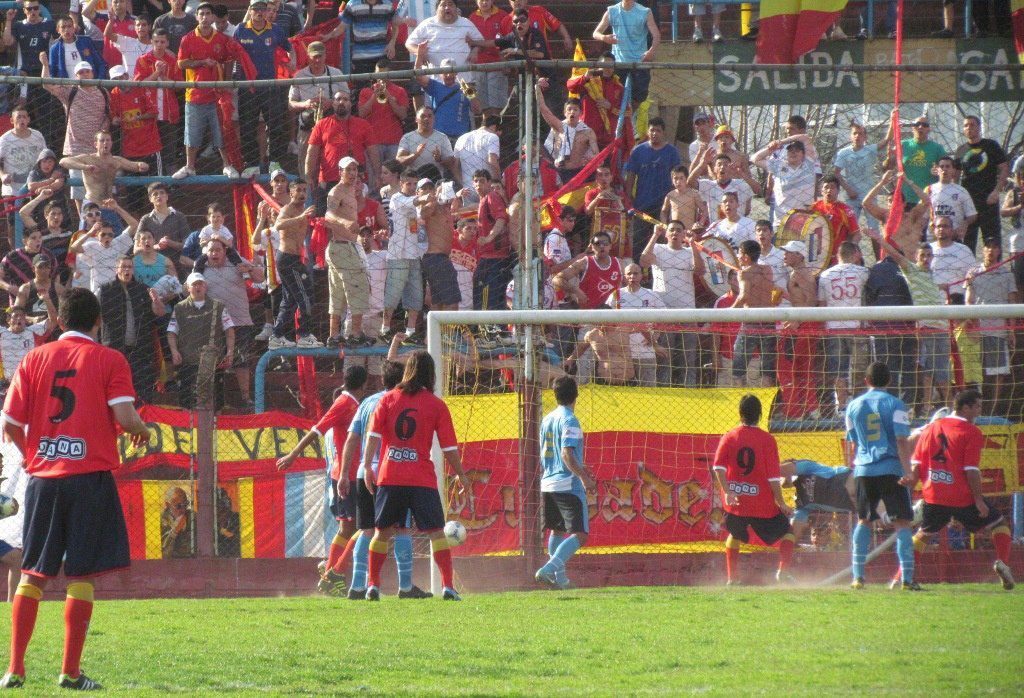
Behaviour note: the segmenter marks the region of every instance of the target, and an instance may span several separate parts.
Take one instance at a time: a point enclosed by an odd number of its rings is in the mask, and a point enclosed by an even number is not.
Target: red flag
[[[1016,50],[1019,62],[1024,63],[1024,0],[1012,0],[1011,4],[1013,36]]]
[[[759,27],[756,49],[756,62],[764,64],[790,64],[798,62],[803,55],[816,48],[825,31],[838,19],[848,0],[761,0]]]
[[[894,107],[891,117],[891,131],[895,136],[895,161],[899,175],[897,178],[888,217],[885,223],[884,236],[886,240],[892,242],[893,237],[900,225],[904,210],[903,181],[905,176],[903,170],[901,133],[899,108],[901,100],[901,92],[902,72],[897,70],[894,80]],[[896,39],[894,60],[897,66],[902,65],[903,39],[904,7],[903,0],[898,0],[897,9]]]
[[[308,65],[308,56],[306,52],[307,45],[315,41],[320,41],[325,44],[326,53],[325,57],[327,65],[334,67],[340,67],[343,47],[343,37],[337,37],[323,42],[323,36],[336,29],[340,21],[337,17],[328,21],[320,23],[304,30],[290,39],[291,44],[296,54],[296,69],[301,69]]]

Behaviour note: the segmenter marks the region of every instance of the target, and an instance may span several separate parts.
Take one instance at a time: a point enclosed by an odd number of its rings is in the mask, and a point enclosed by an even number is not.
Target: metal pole
[[[215,510],[216,476],[214,446],[216,430],[216,418],[214,409],[209,405],[204,405],[196,410],[196,443],[197,477],[198,483],[194,505],[196,516],[196,556],[202,558],[213,557],[216,537]]]

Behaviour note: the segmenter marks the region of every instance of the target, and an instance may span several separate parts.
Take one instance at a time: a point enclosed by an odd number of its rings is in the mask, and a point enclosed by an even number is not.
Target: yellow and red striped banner
[[[756,62],[766,64],[795,64],[802,56],[815,48],[825,32],[836,20],[849,0],[762,0],[760,7],[760,22],[757,41]]]

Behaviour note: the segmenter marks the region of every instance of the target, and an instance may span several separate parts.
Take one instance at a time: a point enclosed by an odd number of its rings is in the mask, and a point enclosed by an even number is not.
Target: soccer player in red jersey
[[[348,563],[355,543],[354,535],[357,531],[355,505],[357,498],[355,472],[342,472],[341,455],[350,424],[364,395],[364,388],[368,375],[364,366],[355,365],[346,367],[343,376],[343,390],[320,420],[303,437],[289,453],[277,461],[278,470],[284,470],[291,466],[302,451],[318,437],[326,438],[331,431],[331,442],[325,450],[330,464],[330,510],[339,523],[339,527],[330,545],[327,560],[323,563],[317,587],[320,592],[333,596],[343,596],[347,591],[346,582],[343,570]]]
[[[80,661],[93,606],[95,576],[130,566],[128,535],[112,471],[120,466],[117,445],[117,425],[130,435],[130,443],[136,447],[148,443],[149,431],[134,407],[135,396],[130,369],[122,354],[95,342],[100,326],[100,304],[88,289],[73,288],[61,302],[57,318],[64,332],[58,341],[32,349],[21,362],[6,397],[3,410],[3,431],[24,456],[24,467],[30,478],[25,499],[24,544],[21,579],[12,604],[11,656],[8,671],[0,681],[0,688],[20,688],[25,682],[25,653],[33,632],[39,603],[48,580],[63,571],[68,580],[65,610],[65,642],[60,687],[81,690],[95,690],[101,686],[80,671]]]
[[[791,532],[789,517],[793,513],[782,497],[780,465],[777,444],[773,435],[757,427],[762,414],[762,407],[758,397],[748,394],[741,397],[739,411],[742,425],[722,436],[716,451],[713,468],[715,480],[723,495],[727,529],[729,534],[725,542],[726,556],[727,585],[738,583],[737,573],[740,543],[748,543],[751,528],[766,545],[779,545],[780,561],[776,579],[780,581],[791,581],[792,577],[788,572],[795,540]]]
[[[462,495],[468,497],[471,510],[473,506],[470,483],[463,469],[450,413],[445,403],[433,393],[435,381],[435,364],[429,354],[422,350],[413,352],[405,368],[402,382],[382,397],[371,419],[363,459],[365,485],[375,496],[375,533],[370,543],[367,600],[379,600],[379,577],[387,554],[389,542],[411,510],[419,530],[430,535],[433,558],[441,573],[444,600],[462,600],[454,587],[451,553],[443,530],[445,519],[434,466],[430,456],[433,439],[436,433],[446,463],[459,478]],[[378,475],[374,475],[372,460],[379,447],[381,455]]]
[[[922,525],[914,537],[915,558],[925,547],[928,539],[955,518],[970,532],[987,531],[991,537],[996,553],[993,569],[1000,578],[1004,589],[1009,590],[1015,586],[1009,563],[1011,544],[1010,530],[1002,514],[987,502],[982,493],[982,482],[979,467],[985,436],[974,423],[982,410],[982,396],[977,390],[965,390],[956,397],[954,414],[937,420],[926,426],[918,438],[911,460],[915,475],[921,479],[924,504]]]

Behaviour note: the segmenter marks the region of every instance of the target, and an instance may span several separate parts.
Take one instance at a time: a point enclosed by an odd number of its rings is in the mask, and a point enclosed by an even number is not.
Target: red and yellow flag
[[[756,62],[764,64],[794,64],[804,55],[817,46],[823,34],[837,19],[849,0],[763,0],[760,5],[760,21],[756,51]]]
[[[1024,65],[1024,0],[1011,0],[1011,12],[1014,42],[1019,61]]]

